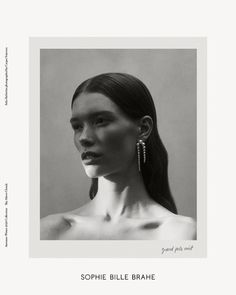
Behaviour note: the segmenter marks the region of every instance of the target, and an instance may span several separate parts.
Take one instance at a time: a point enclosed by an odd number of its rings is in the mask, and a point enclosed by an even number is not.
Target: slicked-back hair
[[[99,93],[104,95],[112,101],[125,113],[127,117],[133,120],[141,119],[143,116],[148,115],[153,119],[153,128],[150,135],[146,141],[146,148],[147,158],[145,164],[141,163],[141,171],[145,187],[148,193],[152,199],[167,209],[176,214],[177,214],[177,209],[169,187],[168,174],[168,155],[159,135],[157,127],[157,122],[155,106],[151,95],[148,89],[142,81],[132,75],[124,73],[104,73],[86,80],[77,87],[73,96],[71,104],[71,108],[73,107],[73,103],[78,96],[83,93]],[[89,195],[92,200],[96,195],[98,190],[98,178],[93,178],[92,180]]]

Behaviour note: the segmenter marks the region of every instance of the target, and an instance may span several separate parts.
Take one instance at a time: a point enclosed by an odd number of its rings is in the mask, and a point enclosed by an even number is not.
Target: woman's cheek
[[[117,153],[121,152],[125,150],[127,151],[129,150],[133,150],[133,146],[135,146],[135,138],[133,130],[125,129],[116,129],[116,131],[113,127],[113,129],[108,131],[104,133],[104,140],[102,140],[105,148],[115,152]]]

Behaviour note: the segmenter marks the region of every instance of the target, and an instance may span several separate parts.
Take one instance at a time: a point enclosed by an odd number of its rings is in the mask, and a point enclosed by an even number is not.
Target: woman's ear
[[[139,122],[139,139],[141,139],[145,141],[146,140],[147,140],[150,135],[153,128],[153,121],[151,117],[147,115],[143,117],[142,117]]]

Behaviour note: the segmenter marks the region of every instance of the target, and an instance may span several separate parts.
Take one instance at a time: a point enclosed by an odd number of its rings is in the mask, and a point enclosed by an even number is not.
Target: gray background
[[[169,154],[169,176],[172,193],[176,202],[179,213],[196,218],[196,49],[190,49],[87,49],[40,49],[40,204],[41,208],[40,213],[41,217],[54,213],[66,211],[77,208],[89,200],[88,193],[90,182],[83,170],[78,153],[73,143],[73,132],[70,126],[69,121],[71,114],[70,105],[72,96],[76,87],[87,78],[105,72],[126,72],[138,77],[146,84],[152,95],[156,105],[159,132]]]

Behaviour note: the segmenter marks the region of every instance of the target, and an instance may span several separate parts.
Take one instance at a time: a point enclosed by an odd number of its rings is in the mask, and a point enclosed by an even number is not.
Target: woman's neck
[[[149,196],[145,188],[141,174],[136,170],[125,173],[117,173],[104,177],[99,178],[98,185],[98,191],[96,196],[93,201],[95,207],[95,211],[106,216],[106,218],[114,220],[123,217],[136,216],[140,216],[147,205],[154,202]]]

